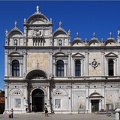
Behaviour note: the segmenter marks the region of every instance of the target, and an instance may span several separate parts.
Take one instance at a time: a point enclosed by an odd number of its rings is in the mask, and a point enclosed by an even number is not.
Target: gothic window
[[[80,60],[76,60],[75,63],[75,76],[81,76],[81,64]]]
[[[114,62],[111,58],[108,62],[108,75],[110,76],[114,76]]]
[[[17,77],[19,76],[19,61],[17,60],[13,60],[12,63],[12,76]]]
[[[56,76],[59,77],[63,77],[64,75],[64,62],[62,60],[58,60],[56,66]]]

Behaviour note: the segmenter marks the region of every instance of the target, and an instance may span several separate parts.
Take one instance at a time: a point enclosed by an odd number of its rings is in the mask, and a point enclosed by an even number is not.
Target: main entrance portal
[[[91,109],[92,107],[92,112],[96,112],[99,111],[99,100],[91,100],[91,107],[92,105]]]
[[[37,112],[43,112],[44,110],[44,92],[40,89],[35,89],[32,94],[32,111]]]

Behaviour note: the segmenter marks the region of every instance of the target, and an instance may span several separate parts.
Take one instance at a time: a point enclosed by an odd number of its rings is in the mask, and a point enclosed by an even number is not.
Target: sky
[[[0,1],[0,54],[1,58],[0,67],[0,89],[4,89],[4,50],[5,38],[5,34],[6,28],[10,33],[10,30],[15,27],[13,26],[16,20],[18,24],[18,28],[23,32],[23,28],[24,18],[28,19],[30,16],[36,12],[36,7],[38,4],[40,8],[40,12],[45,15],[48,19],[52,18],[53,26],[53,32],[59,27],[59,23],[61,20],[63,29],[64,29],[68,32],[69,28],[71,32],[71,41],[73,41],[76,36],[76,34],[78,31],[80,39],[85,40],[86,38],[90,41],[93,36],[94,31],[96,34],[96,36],[100,41],[102,37],[106,41],[109,37],[110,32],[112,32],[112,36],[117,40],[117,34],[118,28],[120,25],[120,1],[88,1],[74,1],[70,0],[64,1],[48,1],[44,0],[46,1]]]

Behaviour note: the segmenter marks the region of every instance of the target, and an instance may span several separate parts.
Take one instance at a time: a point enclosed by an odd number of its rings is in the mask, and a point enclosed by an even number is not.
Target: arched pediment
[[[36,70],[33,70],[27,73],[26,77],[24,78],[27,79],[46,79],[47,78],[47,74],[42,70],[38,69],[34,69]]]
[[[116,41],[112,38],[110,40],[109,38],[106,42],[105,40],[105,46],[117,46],[115,45]]]
[[[15,51],[16,52],[12,52],[8,55],[20,55],[20,53]]]
[[[39,87],[35,87],[31,90],[30,94],[32,97],[33,92],[39,89],[42,93],[43,90],[43,93],[46,97],[47,93],[48,92],[44,89],[45,88],[41,86],[38,88]]]
[[[95,39],[90,40],[88,44],[90,45],[88,46],[98,46],[99,42],[97,38],[93,38]]]
[[[22,95],[22,91],[19,89],[13,89],[11,90],[10,90],[9,94],[14,95]]]
[[[31,24],[44,24],[45,20],[44,22],[44,19],[38,18],[33,19],[30,23]]]
[[[66,56],[65,53],[61,52],[58,52],[56,53],[52,56],[56,57],[60,56],[58,57],[65,56]]]
[[[55,96],[67,96],[68,95],[66,91],[64,89],[60,89],[60,88],[54,91],[54,93]]]
[[[76,44],[79,44],[79,42],[82,46],[83,42],[80,38],[76,38],[76,40],[75,38],[73,42],[71,42],[72,47],[73,46]]]
[[[65,37],[67,34],[67,33],[64,29],[60,28],[59,28],[53,33],[53,37],[57,37],[58,35],[58,37],[62,36],[63,38],[63,34]]]
[[[95,92],[93,93],[88,97],[91,98],[102,98],[104,97],[99,94],[100,93]]]
[[[22,36],[23,33],[17,28],[14,28],[16,29],[12,29],[9,33],[8,35],[9,37],[18,36]]]
[[[7,56],[12,57],[22,57],[24,55],[22,55],[18,52],[14,51],[16,52],[12,52]]]
[[[31,15],[26,22],[27,24],[31,24],[35,22],[32,22],[36,20],[41,20],[45,22],[43,23],[47,23],[49,21],[47,17],[44,15],[40,13],[36,13],[32,15]]]

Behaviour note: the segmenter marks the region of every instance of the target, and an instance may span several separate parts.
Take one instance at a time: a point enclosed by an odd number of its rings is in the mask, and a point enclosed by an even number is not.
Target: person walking
[[[46,106],[45,109],[45,116],[48,117],[48,111]]]
[[[13,118],[13,109],[11,109],[10,119],[11,118]]]

